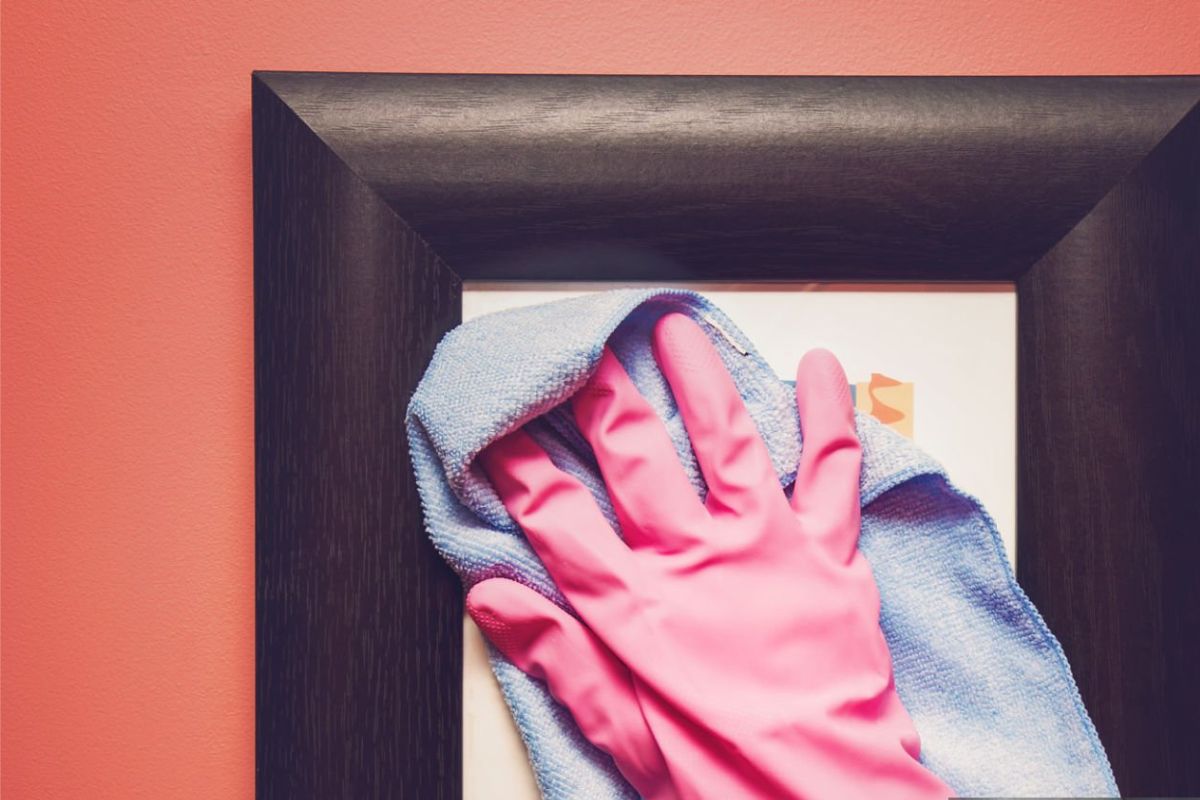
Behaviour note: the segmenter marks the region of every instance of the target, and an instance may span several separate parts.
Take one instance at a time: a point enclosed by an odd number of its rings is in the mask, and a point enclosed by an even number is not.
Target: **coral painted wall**
[[[2,39],[2,446],[2,793],[7,800],[74,798],[250,798],[253,794],[253,532],[250,85],[251,69],[475,72],[1058,74],[1200,72],[1200,3],[1037,0],[989,4],[949,0],[817,2],[486,2],[403,0],[323,3],[301,0],[154,2],[147,0],[4,0]]]

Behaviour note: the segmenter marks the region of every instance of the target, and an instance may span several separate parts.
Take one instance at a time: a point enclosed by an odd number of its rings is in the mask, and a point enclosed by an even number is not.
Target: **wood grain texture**
[[[466,279],[507,279],[532,267],[549,279],[637,279],[651,271],[661,279],[810,279],[961,279],[965,267],[978,279],[1015,278],[1068,231],[1121,175],[1130,170],[1197,99],[1194,81],[1168,78],[859,78],[744,76],[420,75],[310,73],[267,73],[273,88]]]
[[[460,320],[461,283],[411,230],[259,80],[253,80],[255,207],[255,338],[257,666],[257,797],[262,798],[458,798],[461,779],[461,588],[433,549],[424,533],[403,423],[407,403],[441,334]]]
[[[1063,645],[1124,792],[1128,796],[1179,796],[1200,794],[1200,683],[1195,679],[1200,652],[1200,403],[1200,110],[1199,106],[1018,283],[1019,388],[1018,569],[1021,583]]]
[[[401,423],[404,407],[441,333],[460,319],[460,280],[677,280],[1016,279],[1019,293],[1019,578],[1063,643],[1125,793],[1198,794],[1200,687],[1194,680],[1200,607],[1195,571],[1200,513],[1196,397],[1200,395],[1197,186],[1199,78],[787,78],[680,76],[412,75],[259,72],[254,79],[258,580],[258,791],[260,797],[458,797],[460,784],[461,600],[457,584],[425,543]]]

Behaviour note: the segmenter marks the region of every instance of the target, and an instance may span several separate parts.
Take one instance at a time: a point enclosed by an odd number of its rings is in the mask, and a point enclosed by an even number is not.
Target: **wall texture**
[[[819,2],[462,2],[310,2],[4,0],[2,39],[2,472],[2,755],[0,791],[7,798],[250,798],[253,793],[253,573],[251,223],[249,72],[253,69],[473,72],[904,74],[1118,74],[1200,72],[1200,3],[1033,0],[989,4],[947,0]]]

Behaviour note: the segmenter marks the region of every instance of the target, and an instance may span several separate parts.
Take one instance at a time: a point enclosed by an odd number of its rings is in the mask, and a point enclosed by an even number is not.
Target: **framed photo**
[[[830,348],[847,373],[852,405],[913,442],[942,465],[956,486],[977,498],[995,525],[1011,568],[1016,569],[1016,291],[1012,283],[828,282],[673,282],[621,283],[622,287],[683,289],[698,292],[721,309],[781,381],[793,381],[800,354],[813,347]],[[566,764],[535,770],[540,748],[522,740],[540,706],[509,707],[506,695],[519,703],[527,696],[495,669],[484,635],[469,615],[464,615],[463,702],[463,800],[543,800],[538,781],[557,789],[546,797],[590,796],[597,777],[590,772],[580,775]],[[463,288],[462,315],[464,324],[485,316],[612,289],[610,282],[466,281]],[[922,740],[923,754],[939,751],[927,735]],[[578,783],[564,788],[555,778],[560,776]],[[897,685],[913,685],[905,676],[896,676]],[[886,607],[888,591],[880,586]],[[871,523],[861,525],[864,537]]]
[[[407,404],[441,335],[462,320],[464,287],[472,282],[735,283],[1011,283],[1015,290],[1015,513],[1017,578],[1062,644],[1123,791],[1131,795],[1186,793],[1200,787],[1200,686],[1194,679],[1200,641],[1200,220],[1200,77],[875,78],[871,77],[509,75],[257,72],[252,75],[255,242],[257,709],[258,797],[462,797],[463,641],[461,585],[426,540],[403,424]]]

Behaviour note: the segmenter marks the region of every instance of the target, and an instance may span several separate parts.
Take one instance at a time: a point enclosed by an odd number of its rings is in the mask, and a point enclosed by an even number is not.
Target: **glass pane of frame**
[[[940,461],[958,487],[978,497],[995,520],[1011,563],[1016,564],[1016,293],[1013,283],[805,283],[651,283],[702,292],[732,318],[781,377],[791,380],[798,360],[809,347],[822,346],[834,352],[844,365],[857,408],[883,421]],[[539,796],[521,741],[489,667],[483,637],[468,617],[464,617],[464,800],[538,800]],[[616,283],[467,282],[463,294],[463,321],[491,312],[618,287]]]

